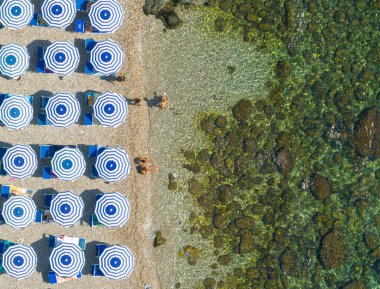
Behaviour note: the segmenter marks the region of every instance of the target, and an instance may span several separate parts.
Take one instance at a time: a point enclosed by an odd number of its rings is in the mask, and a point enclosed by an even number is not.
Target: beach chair
[[[99,264],[92,264],[91,267],[91,275],[95,277],[99,277],[104,276],[103,272],[100,269]]]
[[[99,175],[96,169],[95,165],[92,165],[91,170],[91,178],[94,179],[98,178],[99,176]]]
[[[1,93],[0,96],[0,107],[1,105],[6,98],[7,96],[7,94],[5,94]]]
[[[36,72],[39,73],[44,73],[45,71],[45,63],[43,59],[38,59],[37,61],[36,68]]]
[[[2,176],[6,176],[7,174],[4,168],[4,166],[2,160],[0,162],[0,175]]]
[[[88,39],[86,39],[85,44],[85,48],[86,52],[90,53],[93,48],[95,47],[96,43],[96,41],[90,38]]]
[[[0,224],[4,224],[5,222],[5,221],[2,215],[2,209],[0,209]]]
[[[43,216],[45,212],[44,210],[37,210],[36,213],[35,222],[38,223],[42,223],[43,217]]]
[[[2,147],[0,147],[0,159],[2,159],[6,152],[8,148]]]
[[[24,96],[24,97],[33,107],[33,97],[31,96]]]
[[[59,283],[57,281],[56,275],[53,271],[49,271],[51,272],[48,272],[48,277],[50,285],[51,284],[55,284]]]
[[[52,158],[54,154],[54,147],[51,145],[41,145],[40,148],[40,157],[41,159],[48,158]]]
[[[85,64],[85,74],[94,74],[96,73],[94,68],[90,61],[86,61]]]
[[[80,237],[78,246],[83,250],[85,250],[86,246],[86,239],[85,238],[81,238]]]
[[[84,124],[85,126],[89,126],[93,125],[93,113],[84,113]]]
[[[6,271],[4,267],[3,266],[2,259],[0,256],[0,273],[5,273]]]
[[[88,1],[84,0],[76,0],[76,9],[79,11],[86,12],[86,2]]]
[[[38,13],[34,13],[31,22],[29,24],[30,26],[39,27],[48,27],[48,23],[46,22],[42,16],[42,14]]]
[[[52,125],[52,124],[47,118],[46,114],[45,113],[42,113],[38,114],[37,124],[43,126],[48,125]]]
[[[91,214],[89,220],[90,227],[103,227],[105,226],[101,223],[99,221],[96,215],[95,214]]]
[[[101,95],[101,93],[90,90],[85,92],[85,100],[86,106],[92,107],[93,106],[95,102],[97,97]]]
[[[31,26],[36,26],[34,27],[38,26],[38,19],[39,15],[38,13],[34,13],[33,16],[33,17],[30,23],[28,24]]]
[[[40,109],[45,110],[45,109],[50,98],[51,97],[45,96],[41,96],[40,101]]]
[[[91,158],[96,158],[97,156],[97,152],[98,148],[97,147],[99,146],[95,145],[89,145],[88,148],[88,157]]]
[[[46,180],[55,178],[55,177],[52,171],[52,167],[50,166],[44,166],[43,169],[43,179],[47,179]]]
[[[107,247],[107,245],[105,244],[96,244],[96,257],[100,257],[100,256]]]
[[[97,201],[105,194],[103,193],[99,194],[96,194],[96,201]]]
[[[56,237],[53,235],[49,235],[49,241],[48,239],[49,243],[48,244],[49,248],[54,248],[55,246]]]
[[[51,203],[52,200],[54,200],[52,199],[58,195],[56,194],[45,194],[44,199],[44,206],[46,209],[50,209]]]
[[[85,31],[85,21],[83,19],[80,19],[76,20],[76,22],[75,31],[79,33],[84,33]]]
[[[1,198],[8,199],[10,196],[10,192],[11,186],[7,185],[2,185],[1,190]]]

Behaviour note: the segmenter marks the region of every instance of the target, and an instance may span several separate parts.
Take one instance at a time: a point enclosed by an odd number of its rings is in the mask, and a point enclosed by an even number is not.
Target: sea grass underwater
[[[201,9],[213,9],[216,13],[213,21],[204,21],[217,34],[230,29],[242,32],[241,40],[272,57],[274,78],[266,83],[269,93],[258,98],[243,94],[229,113],[203,112],[197,120],[209,143],[201,150],[183,149],[184,167],[194,174],[189,181],[189,192],[202,213],[191,213],[189,219],[192,225],[191,234],[197,234],[214,245],[215,263],[210,264],[212,271],[209,277],[199,280],[200,288],[337,288],[351,289],[379,288],[380,276],[380,190],[379,186],[380,166],[379,49],[379,23],[380,1],[209,1],[209,7]],[[232,75],[237,68],[232,66],[227,68]],[[188,255],[199,254],[194,247]]]

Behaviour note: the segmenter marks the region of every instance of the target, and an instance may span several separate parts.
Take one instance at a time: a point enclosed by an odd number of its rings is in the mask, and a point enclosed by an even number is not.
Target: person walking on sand
[[[168,105],[168,97],[165,91],[164,93],[160,98],[159,103],[158,101],[158,105],[162,110],[166,110],[166,109]]]

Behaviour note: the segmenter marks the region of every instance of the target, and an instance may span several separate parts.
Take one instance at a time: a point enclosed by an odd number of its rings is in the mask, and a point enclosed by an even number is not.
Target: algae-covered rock
[[[370,108],[361,113],[355,126],[354,133],[354,141],[353,143],[356,151],[360,156],[378,158],[380,155],[380,113],[374,108]]]
[[[161,19],[164,25],[167,29],[173,29],[177,27],[181,22],[180,18],[178,16],[174,10],[169,8],[163,8],[158,12],[157,17]]]
[[[145,0],[145,3],[143,7],[143,10],[145,14],[156,15],[158,14],[160,10],[166,6],[170,1],[171,0]]]
[[[199,257],[199,250],[195,247],[191,245],[186,245],[183,250],[183,254],[186,258],[188,262],[189,265],[196,265]]]
[[[281,268],[285,275],[286,274],[288,275],[295,271],[296,259],[295,254],[289,250],[285,250],[281,255],[280,258],[280,262]]]
[[[321,261],[325,268],[330,269],[335,269],[341,266],[345,263],[347,257],[347,253],[346,242],[343,235],[341,231],[332,231],[323,237],[320,252]]]
[[[219,187],[219,193],[218,198],[221,203],[225,205],[229,203],[233,200],[233,195],[234,195],[232,190],[232,186],[227,184]]]
[[[218,128],[222,128],[222,129],[226,127],[227,123],[227,120],[225,116],[219,115],[215,120],[215,124]]]
[[[240,240],[238,249],[239,253],[247,253],[251,252],[254,248],[254,244],[252,236],[248,233],[244,233],[240,235]]]
[[[203,284],[205,289],[211,289],[215,288],[216,284],[215,278],[214,280],[212,277],[208,277],[203,280]]]
[[[378,247],[379,243],[379,239],[378,239],[377,235],[371,232],[367,232],[363,234],[363,238],[366,245],[370,250],[374,250]]]
[[[211,194],[207,193],[205,193],[198,197],[197,200],[200,206],[204,208],[203,209],[207,210],[211,210],[213,207],[213,198]]]
[[[277,63],[276,68],[276,73],[277,77],[283,79],[287,77],[291,74],[292,70],[291,66],[290,65],[287,61],[281,60],[280,59]]]
[[[215,228],[222,230],[226,228],[227,228],[228,224],[229,224],[229,220],[227,218],[224,214],[218,213],[213,216],[213,223]]]
[[[344,285],[343,289],[368,289],[364,282],[360,281],[352,281],[348,283],[349,284]]]
[[[218,262],[220,265],[227,266],[229,265],[232,259],[232,255],[230,254],[225,254],[227,255],[222,255],[218,257]]]
[[[197,180],[195,179],[191,179],[189,182],[189,192],[194,195],[197,196],[201,195],[204,191],[203,189],[203,185]]]
[[[214,127],[214,120],[210,117],[208,117],[201,120],[200,125],[201,129],[207,134],[211,135],[213,133]]]
[[[277,153],[275,162],[277,166],[284,175],[287,175],[293,170],[294,166],[294,162],[293,155],[285,148],[281,148]]]
[[[233,108],[233,110],[232,110],[234,118],[240,122],[244,122],[248,120],[250,118],[253,108],[251,101],[250,101],[246,99],[241,99]]]
[[[158,230],[155,234],[154,239],[153,246],[156,247],[160,246],[166,243],[166,238],[163,237],[161,232],[159,231]]]
[[[223,32],[225,30],[226,26],[226,22],[224,18],[222,17],[218,17],[215,21],[215,30],[218,32]]]
[[[254,227],[255,222],[253,218],[245,216],[243,217],[242,217],[235,219],[235,224],[237,228],[242,229],[252,229],[250,228]]]
[[[248,137],[243,139],[243,148],[244,152],[248,153],[250,155],[254,155],[256,152],[257,148],[257,144],[256,140],[252,137]]]
[[[323,200],[330,196],[330,186],[328,180],[324,177],[320,175],[314,175],[312,179],[312,192],[315,197],[320,200]]]
[[[172,191],[176,190],[178,186],[177,183],[176,179],[174,175],[175,174],[169,173],[168,175],[169,185],[168,183],[168,188],[171,192]]]

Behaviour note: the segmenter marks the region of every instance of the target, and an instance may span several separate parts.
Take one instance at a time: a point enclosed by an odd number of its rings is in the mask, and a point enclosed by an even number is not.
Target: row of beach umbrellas
[[[78,245],[71,243],[62,243],[54,248],[49,258],[50,266],[51,270],[61,277],[72,277],[78,275],[82,271],[85,264],[85,256],[84,252]],[[128,277],[133,270],[134,266],[134,259],[133,255],[128,247],[115,245],[106,248],[99,257],[99,268],[107,279],[120,280]],[[37,255],[32,247],[19,244],[14,244],[7,249],[3,255],[2,264],[8,275],[18,279],[22,279],[30,276],[36,270],[37,264]]]
[[[94,212],[99,222],[109,228],[120,228],[128,221],[131,209],[128,201],[126,197],[117,192],[103,194],[97,199]],[[70,227],[75,225],[83,216],[84,204],[82,198],[70,191],[58,193],[51,201],[50,210],[53,221],[64,227]],[[4,203],[2,213],[5,223],[16,229],[20,228],[24,228],[34,222],[36,214],[36,205],[29,196],[18,195],[13,196]]]
[[[98,0],[92,4],[88,15],[90,20],[91,25],[101,33],[113,33],[120,27],[123,21],[124,15],[123,9],[120,3],[116,0]],[[4,26],[14,29],[21,29],[26,27],[32,20],[34,12],[34,6],[30,0],[4,0],[0,8],[0,20]],[[41,8],[42,17],[50,27],[61,28],[66,28],[72,23],[76,15],[76,10],[75,3],[71,0],[45,0]]]
[[[63,41],[57,41],[47,47],[43,57],[46,69],[54,73],[66,76],[74,72],[78,67],[80,59],[79,51],[71,42]],[[103,75],[112,75],[117,73],[121,68],[124,61],[124,52],[118,43],[112,40],[104,40],[106,41],[97,42],[90,52],[90,62],[96,72]],[[13,79],[25,74],[29,67],[30,57],[25,47],[15,44],[8,44],[10,45],[5,45],[0,48],[0,73],[4,76]]]
[[[103,178],[107,182],[119,181],[125,178],[130,173],[130,164],[128,156],[123,148],[118,148],[104,147],[96,158],[95,167],[99,177]],[[38,163],[35,151],[29,145],[16,145],[7,149],[2,159],[4,169],[10,177],[22,179],[32,176],[37,168]],[[85,158],[79,149],[75,147],[65,147],[55,152],[51,161],[52,171],[55,176],[62,180],[74,181],[85,173],[86,165]]]
[[[54,126],[59,127],[68,127],[78,122],[81,110],[79,101],[72,94],[63,92],[50,97],[45,108],[47,120]],[[128,113],[128,107],[127,100],[119,94],[111,92],[106,92],[96,97],[93,107],[94,111],[94,116],[101,125],[107,126],[115,128],[123,123]],[[0,107],[0,121],[9,129],[21,129],[29,125],[33,118],[33,106],[25,97],[16,95],[11,95],[4,99]]]

